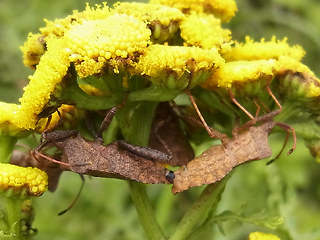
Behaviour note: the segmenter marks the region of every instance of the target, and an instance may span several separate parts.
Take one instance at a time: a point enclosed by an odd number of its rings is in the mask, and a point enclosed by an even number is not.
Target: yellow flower
[[[202,84],[203,87],[212,89],[217,87],[226,88],[230,88],[234,84],[241,83],[245,83],[258,80],[264,77],[273,76],[277,64],[276,60],[271,59],[269,60],[241,61],[227,62],[218,69],[214,73],[209,79]]]
[[[88,3],[87,4],[85,10],[81,12],[79,12],[76,10],[73,11],[73,14],[67,16],[67,17],[60,19],[55,19],[54,21],[50,21],[46,19],[45,18],[46,26],[42,28],[40,28],[41,35],[45,37],[47,36],[51,36],[53,35],[59,38],[60,37],[64,36],[65,33],[75,24],[80,23],[83,21],[88,20],[92,20],[103,19],[109,16],[110,15],[109,8],[106,4],[107,3],[103,3],[103,5],[95,5],[95,7],[90,7]]]
[[[252,232],[254,233],[250,233],[248,240],[280,240],[280,238],[273,234],[269,234],[258,232]]]
[[[223,29],[221,26],[221,20],[211,15],[196,13],[192,13],[183,20],[180,27],[181,33],[181,37],[189,44],[195,46],[201,47],[205,49],[210,49],[214,47],[218,49],[230,47],[231,42],[231,31],[227,29]]]
[[[247,60],[272,59],[277,59],[281,56],[289,56],[296,59],[300,61],[303,57],[305,53],[303,49],[299,45],[291,46],[287,43],[287,37],[282,40],[278,40],[273,36],[270,41],[266,41],[262,38],[260,42],[254,42],[248,35],[245,39],[246,43],[236,43],[234,47],[231,48],[222,55],[226,61]]]
[[[193,11],[195,11],[201,13],[213,14],[224,22],[228,21],[234,16],[236,11],[237,11],[237,7],[235,1],[233,0],[223,0],[225,1],[217,0],[151,0],[148,2],[152,3],[161,4],[180,9],[183,13],[189,13]]]
[[[168,26],[173,20],[178,22],[183,19],[184,15],[180,10],[162,5],[158,4],[151,4],[131,2],[120,2],[114,5],[114,10],[110,10],[120,14],[124,14],[136,17],[138,19],[150,23],[153,21],[159,21],[162,25]]]
[[[18,116],[19,118],[18,113],[20,109],[20,106],[16,104],[12,104],[3,102],[0,102],[0,136],[3,135],[15,136],[25,129],[21,129],[17,124]]]
[[[206,50],[196,47],[170,46],[159,45],[150,45],[145,54],[141,56],[140,60],[136,68],[138,73],[147,77],[154,83],[164,85],[171,89],[178,89],[191,88],[207,79],[212,73],[224,63],[224,61],[215,49],[210,50]]]
[[[29,77],[30,81],[28,85],[24,89],[24,93],[22,97],[19,101],[21,102],[21,107],[18,113],[17,122],[18,127],[26,129],[34,129],[37,121],[38,121],[38,116],[43,110],[46,105],[49,101],[51,96],[54,92],[61,81],[66,74],[69,66],[69,50],[65,47],[66,45],[64,39],[47,38],[47,50],[41,59],[34,74]]]
[[[292,95],[305,98],[312,98],[320,96],[320,81],[315,75],[307,66],[295,59],[291,57],[285,56],[281,56],[278,61],[277,68],[277,74],[282,82],[282,83],[286,88],[290,88],[290,90],[286,89],[286,90],[290,91]],[[287,74],[293,76],[286,80]],[[293,78],[295,74],[298,78]],[[294,80],[298,80],[297,82]]]
[[[9,164],[0,163],[0,191],[5,192],[9,190],[13,190],[12,194],[19,195],[38,196],[43,194],[47,190],[48,182],[48,178],[47,174],[39,169],[30,167],[22,167]]]
[[[44,39],[41,34],[35,34],[29,33],[29,35],[27,41],[20,48],[23,54],[23,61],[24,65],[33,68],[38,64],[42,55],[44,54],[46,49]]]
[[[147,23],[152,32],[152,40],[153,40],[159,43],[163,42],[171,38],[178,29],[179,24],[184,17],[184,14],[179,10],[175,8],[171,8],[163,5],[157,4],[136,3],[122,2],[114,5],[114,10],[111,10],[111,12],[115,12],[120,14],[124,14],[133,16]]]
[[[69,31],[64,34],[72,53],[70,57],[70,61],[75,63],[76,71],[81,78],[100,73],[106,64],[110,65],[114,72],[118,73],[122,65],[129,66],[133,65],[135,61],[135,56],[140,54],[148,45],[151,33],[144,22],[135,18],[135,17],[122,14],[115,14],[105,19],[85,21],[81,24],[74,25]]]

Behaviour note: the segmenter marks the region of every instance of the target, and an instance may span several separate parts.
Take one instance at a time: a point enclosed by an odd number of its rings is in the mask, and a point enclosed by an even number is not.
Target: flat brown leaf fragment
[[[174,194],[188,189],[195,186],[200,186],[206,184],[210,184],[219,181],[224,177],[235,167],[246,162],[263,159],[271,156],[272,152],[268,143],[268,135],[275,125],[275,121],[268,121],[258,126],[253,126],[235,134],[232,139],[226,140],[224,144],[211,147],[211,148],[204,152],[186,165],[175,171],[175,178],[174,178],[172,191]]]
[[[62,160],[70,166],[60,165],[66,170],[70,170],[77,173],[89,175],[97,177],[129,179],[144,183],[148,183],[152,184],[157,183],[169,183],[165,177],[167,170],[159,163],[141,157],[125,150],[118,146],[118,142],[116,141],[105,146],[98,140],[91,142],[84,140],[79,134],[72,138],[67,138],[55,141],[52,143],[63,152]]]

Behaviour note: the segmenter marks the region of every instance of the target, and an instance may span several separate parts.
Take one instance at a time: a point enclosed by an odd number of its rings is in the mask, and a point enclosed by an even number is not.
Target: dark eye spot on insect
[[[166,174],[166,178],[168,182],[173,183],[175,176],[174,172],[171,170],[167,170]]]

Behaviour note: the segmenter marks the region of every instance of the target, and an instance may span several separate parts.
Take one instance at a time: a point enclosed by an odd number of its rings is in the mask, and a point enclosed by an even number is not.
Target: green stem
[[[13,150],[14,147],[17,140],[15,137],[7,136],[0,136],[0,162],[3,163],[9,163],[10,161]]]
[[[13,197],[6,197],[4,196],[0,199],[2,199],[2,203],[5,210],[5,217],[8,228],[7,230],[3,229],[0,229],[0,232],[3,231],[4,236],[12,236],[12,239],[21,239],[21,213],[22,205],[24,201],[25,200]]]
[[[152,206],[147,194],[145,185],[143,184],[131,181],[128,181],[131,197],[133,201],[135,206],[141,223],[148,237],[148,239],[153,240],[166,239],[166,238],[156,219]]]
[[[190,234],[195,231],[195,227],[200,226],[206,221],[210,211],[213,211],[212,206],[217,207],[216,202],[220,200],[220,195],[223,191],[226,183],[230,176],[226,176],[222,181],[207,186],[203,191],[198,199],[194,204],[192,208],[186,213],[178,225],[175,232],[171,236],[168,240],[183,240],[187,239]]]

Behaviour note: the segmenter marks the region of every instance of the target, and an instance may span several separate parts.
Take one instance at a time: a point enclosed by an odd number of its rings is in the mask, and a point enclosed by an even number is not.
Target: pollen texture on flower
[[[38,119],[38,115],[43,109],[50,99],[50,97],[53,92],[66,74],[69,66],[69,54],[67,48],[66,50],[64,39],[47,39],[47,45],[48,49],[42,57],[40,62],[34,74],[29,77],[30,81],[28,85],[24,89],[24,93],[22,97],[19,101],[21,102],[21,108],[19,112],[19,118],[17,119],[18,123],[17,123],[21,128],[30,129],[34,129],[36,123]]]
[[[244,43],[236,43],[234,47],[230,48],[223,56],[226,61],[245,60],[273,59],[277,59],[281,56],[289,56],[300,61],[303,57],[305,53],[303,49],[299,45],[291,46],[287,43],[287,37],[282,40],[277,40],[274,36],[270,41],[266,41],[262,38],[260,42],[256,42],[252,40],[249,36],[247,36]]]
[[[193,13],[185,18],[181,24],[180,29],[181,33],[181,37],[189,44],[195,46],[201,47],[205,49],[217,48],[222,50],[227,47],[230,47],[231,42],[231,31],[227,29],[223,29],[221,26],[221,20],[211,15],[197,13]]]
[[[45,52],[46,48],[45,45],[44,40],[41,34],[34,34],[30,33],[27,40],[21,48],[20,48],[23,54],[23,61],[24,65],[33,68],[39,63],[41,57]]]
[[[231,88],[232,84],[239,83],[244,83],[257,80],[264,76],[273,76],[276,66],[278,61],[271,59],[269,60],[243,61],[235,61],[226,63],[222,66],[206,81],[202,85],[203,87],[210,88],[222,87],[223,88]]]
[[[0,163],[0,188],[2,192],[10,189],[14,189],[14,193],[21,194],[25,193],[29,196],[38,196],[44,193],[47,189],[48,182],[48,178],[47,174],[39,169],[30,167],[22,167],[10,164],[6,164]]]
[[[126,59],[129,61],[125,62],[129,65],[134,63],[133,59],[135,55],[141,53],[144,49],[148,45],[151,33],[144,22],[139,20],[134,17],[123,14],[115,14],[105,19],[85,21],[72,27],[65,35],[66,41],[67,41],[72,52],[70,57],[70,61],[75,63],[76,68],[78,75],[82,78],[99,73],[107,62],[113,67],[116,73],[118,70],[117,61],[111,61],[117,58]]]
[[[148,22],[149,23],[156,20],[160,22],[160,23],[164,25],[168,25],[173,21],[181,21],[184,17],[184,15],[179,9],[166,6],[158,4],[150,4],[130,2],[123,2],[115,5],[115,7],[113,11],[120,14],[124,14],[136,17],[137,19]]]
[[[187,13],[194,11],[201,13],[213,14],[217,17],[221,19],[223,22],[228,21],[234,16],[236,11],[237,11],[237,7],[235,1],[233,0],[226,0],[222,1],[218,0],[150,0],[150,3],[156,3],[161,4],[180,9],[182,12]]]
[[[137,69],[140,74],[148,77],[155,83],[163,84],[171,88],[179,87],[183,88],[187,87],[191,87],[206,79],[202,74],[210,74],[217,68],[225,62],[223,60],[215,49],[210,50],[206,50],[196,47],[171,46],[159,45],[151,45],[146,52],[146,54],[142,55],[138,64]],[[190,75],[192,75],[192,79],[188,79]]]

